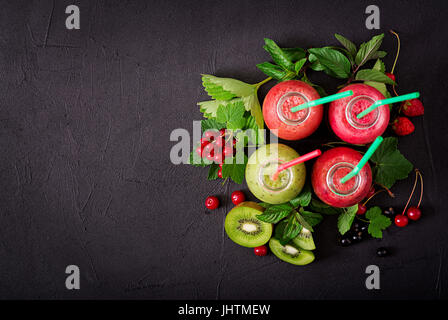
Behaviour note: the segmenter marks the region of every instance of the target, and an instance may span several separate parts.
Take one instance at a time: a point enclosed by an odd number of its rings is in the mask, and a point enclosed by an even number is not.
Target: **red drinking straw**
[[[317,149],[313,151],[297,158],[285,163],[280,164],[277,169],[275,173],[271,177],[273,181],[277,180],[278,176],[280,172],[291,167],[309,160],[319,156],[321,155],[321,150]]]

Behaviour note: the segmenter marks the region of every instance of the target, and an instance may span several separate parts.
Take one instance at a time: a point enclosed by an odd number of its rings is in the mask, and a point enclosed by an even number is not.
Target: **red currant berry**
[[[203,148],[209,144],[211,142],[207,141],[209,140],[205,138],[201,138],[200,141],[200,146]]]
[[[222,169],[223,163],[221,163],[223,162],[219,163],[219,168]]]
[[[419,208],[415,207],[410,207],[407,211],[406,215],[407,213],[408,218],[414,221],[419,220],[421,216],[421,210]]]
[[[366,213],[367,209],[365,205],[359,204],[358,205],[357,215],[364,215]]]
[[[231,199],[233,203],[233,204],[237,205],[245,201],[245,196],[243,192],[239,191],[234,191],[231,195]]]
[[[205,130],[204,137],[209,141],[213,141],[218,134],[217,131],[213,130],[207,130],[206,132]]]
[[[220,136],[225,136],[226,132],[226,130],[224,127],[223,129],[220,129],[219,133],[220,131]]]
[[[223,138],[217,138],[214,142],[214,144],[218,147],[222,147],[224,145],[225,141]]]
[[[218,208],[219,204],[219,199],[217,197],[213,196],[210,196],[206,198],[205,203],[206,208],[211,209],[209,210],[213,210],[217,208]]]
[[[222,163],[223,157],[221,153],[216,153],[213,158],[213,161],[218,164]]]
[[[223,150],[223,155],[225,158],[233,156],[233,148],[228,146],[225,146]]]
[[[396,226],[401,227],[405,227],[408,223],[408,218],[404,215],[400,215],[402,214],[395,216],[395,221],[394,221]]]
[[[205,153],[205,150],[204,152],[207,160],[211,161],[212,163],[214,160],[214,150],[212,150],[208,153]]]
[[[267,252],[267,247],[265,246],[258,246],[260,247],[255,247],[254,250],[255,255],[260,256],[266,256]]]
[[[391,79],[391,80],[396,81],[396,78],[394,74],[386,72],[385,75]]]
[[[217,173],[217,176],[220,178],[224,177],[222,175],[222,169],[219,169]]]

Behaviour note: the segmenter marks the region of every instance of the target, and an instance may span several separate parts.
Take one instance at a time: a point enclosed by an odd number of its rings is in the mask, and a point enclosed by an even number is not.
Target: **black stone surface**
[[[366,1],[49,1],[0,1],[0,299],[103,299],[107,298],[184,299],[332,299],[447,298],[447,184],[447,65],[448,5],[446,1],[374,1],[381,9],[381,30],[371,31],[364,27]],[[225,214],[232,206],[228,197],[233,190],[242,189],[249,195],[247,186],[206,181],[207,170],[170,163],[169,152],[174,143],[169,141],[170,132],[177,127],[192,131],[192,121],[202,119],[195,102],[207,99],[201,87],[200,73],[237,78],[250,83],[261,81],[265,77],[254,65],[269,59],[262,47],[264,37],[272,38],[283,47],[337,45],[333,33],[340,33],[359,44],[382,31],[386,33],[383,48],[390,54],[384,59],[389,70],[394,60],[395,40],[387,31],[392,28],[399,32],[402,40],[402,49],[396,72],[400,93],[420,90],[426,109],[426,116],[413,119],[417,132],[399,140],[400,150],[424,173],[425,189],[422,220],[403,229],[391,227],[382,240],[370,240],[345,248],[337,245],[336,217],[327,218],[316,230],[317,260],[307,267],[297,267],[280,262],[272,254],[262,258],[231,242],[222,230]],[[382,193],[375,203],[402,208],[412,186],[413,178],[395,184],[395,200]],[[323,125],[309,140],[288,143],[302,153],[325,141],[335,140]],[[70,264],[79,265],[81,272],[81,291],[65,289],[65,267]],[[81,30],[65,29],[65,6],[75,4],[81,8]],[[381,289],[370,291],[365,288],[365,268],[373,263],[381,269]],[[203,200],[210,194],[218,195],[224,205],[210,215],[204,210]],[[339,82],[322,75],[311,76],[333,93]],[[388,247],[392,254],[384,259],[376,256],[377,247]],[[260,90],[260,100],[275,82],[270,82]]]

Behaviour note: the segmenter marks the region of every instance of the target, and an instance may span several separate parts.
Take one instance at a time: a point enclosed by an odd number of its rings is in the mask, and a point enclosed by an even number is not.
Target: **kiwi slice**
[[[241,246],[248,247],[255,247],[260,246],[268,242],[272,234],[273,228],[272,224],[258,220],[256,216],[261,214],[265,209],[254,202],[247,201],[249,202],[243,202],[231,210],[227,215],[225,221],[225,230],[230,239]]]
[[[314,261],[315,257],[312,251],[309,251],[301,248],[292,242],[284,246],[276,238],[272,238],[269,242],[269,246],[271,251],[280,259],[286,262],[296,265],[305,265],[310,263]]]
[[[301,231],[298,235],[298,236],[293,239],[292,242],[296,245],[303,249],[309,250],[313,250],[316,249],[315,245],[311,231],[303,227]]]

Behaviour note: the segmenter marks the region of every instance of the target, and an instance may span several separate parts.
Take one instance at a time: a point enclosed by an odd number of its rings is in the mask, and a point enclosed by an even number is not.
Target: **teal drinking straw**
[[[382,142],[383,140],[382,136],[378,136],[371,145],[357,165],[354,167],[352,171],[342,178],[340,182],[343,183],[347,182],[349,180],[359,173],[360,171],[368,161]]]
[[[301,110],[319,105],[337,100],[343,98],[353,95],[353,91],[352,90],[349,90],[328,96],[315,100],[310,101],[300,105],[292,107],[290,110],[292,111],[290,112],[296,112]]]
[[[413,93],[407,94],[391,98],[376,101],[368,108],[363,111],[357,115],[357,118],[360,119],[378,107],[384,105],[403,101],[412,99],[417,98],[421,95],[418,91]]]

